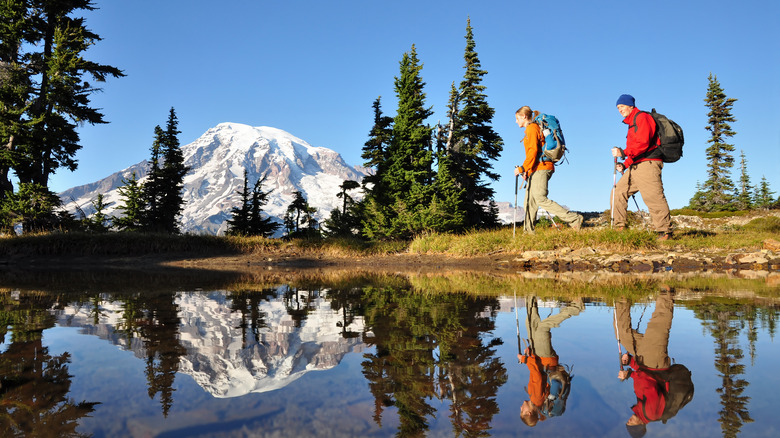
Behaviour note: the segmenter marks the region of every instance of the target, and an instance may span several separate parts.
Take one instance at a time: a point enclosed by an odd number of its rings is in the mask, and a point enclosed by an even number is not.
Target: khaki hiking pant
[[[542,208],[554,217],[556,216],[566,223],[572,222],[579,218],[579,215],[564,208],[554,201],[548,199],[548,182],[551,177],[553,172],[549,170],[538,170],[533,172],[527,181],[526,194],[524,205],[524,230],[527,232],[533,232],[539,208]]]
[[[528,335],[533,346],[533,353],[540,357],[558,357],[552,346],[551,335],[551,329],[554,327],[559,327],[562,322],[571,317],[579,314],[584,308],[582,301],[578,300],[570,305],[561,308],[559,313],[549,316],[542,320],[539,315],[538,303],[536,297],[530,296],[526,298],[526,308],[528,315],[526,322],[526,327]]]
[[[661,175],[663,166],[662,161],[652,160],[637,163],[629,167],[616,184],[613,209],[615,227],[626,226],[628,199],[635,193],[639,192],[650,213],[655,231],[665,233],[671,231],[671,221],[668,203],[665,197]],[[613,199],[611,194],[610,201]]]
[[[667,293],[661,293],[656,300],[655,308],[644,334],[632,329],[631,325],[630,304],[625,302],[616,303],[615,308],[617,324],[616,328],[620,343],[624,346],[628,353],[634,356],[640,365],[650,368],[667,368],[672,365],[668,354],[668,344],[673,315],[673,300],[671,295]]]

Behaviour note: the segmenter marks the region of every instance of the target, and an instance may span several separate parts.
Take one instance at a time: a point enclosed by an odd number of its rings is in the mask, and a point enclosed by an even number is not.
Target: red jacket
[[[658,139],[655,135],[656,131],[656,124],[651,115],[645,112],[641,112],[638,108],[634,107],[630,114],[622,121],[629,126],[627,135],[626,146],[624,150],[626,157],[623,165],[627,168],[636,163],[649,160],[655,160],[662,161],[661,157],[647,157],[648,153],[658,147]]]
[[[670,383],[657,381],[653,376],[648,373],[646,368],[639,366],[632,356],[630,366],[634,369],[629,376],[633,379],[634,389],[637,399],[637,403],[632,407],[632,411],[646,424],[652,421],[658,421],[662,416],[666,402],[662,392],[668,392]],[[665,387],[660,386],[665,384]]]

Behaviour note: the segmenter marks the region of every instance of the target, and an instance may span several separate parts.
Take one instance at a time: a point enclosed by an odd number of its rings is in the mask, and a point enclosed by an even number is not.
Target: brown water
[[[780,354],[774,340],[778,315],[777,290],[755,281],[732,279],[633,280],[629,277],[601,284],[526,279],[519,283],[473,276],[454,284],[453,278],[370,277],[345,279],[335,278],[256,283],[152,275],[128,288],[129,277],[100,274],[95,281],[49,273],[27,280],[7,279],[0,286],[0,428],[9,436],[171,437],[190,436],[258,437],[469,436],[629,436],[625,425],[637,400],[633,384],[638,373],[624,382],[617,379],[620,366],[615,324],[630,324],[635,341],[624,335],[623,343],[632,349],[645,340],[643,361],[659,355],[690,370],[694,397],[669,419],[647,423],[647,436],[776,436],[780,426],[777,364]],[[531,428],[521,420],[521,405],[536,395],[531,365],[518,362],[518,343],[542,357],[555,357],[571,377],[568,394],[536,408],[549,414]],[[627,311],[616,322],[615,305]]]

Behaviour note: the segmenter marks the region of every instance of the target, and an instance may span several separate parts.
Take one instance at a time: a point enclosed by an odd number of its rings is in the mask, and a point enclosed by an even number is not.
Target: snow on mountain
[[[283,130],[269,127],[256,127],[235,123],[222,123],[210,129],[195,141],[181,148],[189,173],[184,177],[184,208],[180,219],[182,232],[214,234],[224,233],[231,209],[240,203],[239,191],[243,188],[243,172],[247,169],[250,189],[258,179],[267,174],[263,191],[273,190],[263,211],[281,221],[287,207],[292,202],[294,190],[300,191],[311,205],[317,209],[315,216],[320,221],[329,216],[331,210],[341,205],[341,200],[336,196],[342,183],[346,180],[361,181],[368,169],[348,165],[336,151],[322,147],[315,147]],[[101,192],[104,196],[104,202],[109,206],[104,212],[110,215],[122,215],[117,208],[123,202],[117,190],[135,172],[139,180],[146,176],[149,164],[144,161],[91,184],[72,188],[59,194],[69,211],[74,212],[80,207],[87,215],[93,213],[92,203]],[[352,196],[360,199],[359,193]]]
[[[257,312],[263,316],[264,327],[258,328],[257,338],[242,331],[241,314],[231,309],[230,293],[222,291],[207,292],[180,292],[174,296],[179,318],[178,339],[187,352],[180,359],[178,371],[191,376],[206,391],[218,398],[236,397],[253,392],[259,393],[280,389],[311,371],[326,370],[337,366],[346,354],[362,352],[366,347],[360,337],[342,336],[343,332],[364,333],[366,329],[362,318],[357,317],[347,327],[341,327],[342,313],[331,308],[325,292],[308,303],[309,311],[303,320],[296,321],[287,309],[281,296],[261,303]],[[136,357],[146,358],[145,340],[137,336],[130,338],[118,331],[123,315],[123,302],[105,301],[100,304],[101,319],[97,325],[94,320],[94,309],[90,303],[70,303],[55,311],[58,326],[80,327],[82,333],[94,335],[133,352]],[[309,291],[295,291],[306,295]]]

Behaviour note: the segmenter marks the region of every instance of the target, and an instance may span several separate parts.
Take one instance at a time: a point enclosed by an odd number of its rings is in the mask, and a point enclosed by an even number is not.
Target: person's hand
[[[618,172],[622,173],[625,171],[625,167],[623,163],[617,163],[615,168]]]
[[[617,147],[613,147],[611,151],[612,151],[612,153],[613,157],[620,158],[625,158],[625,155],[622,149]]]
[[[618,374],[618,378],[622,381],[626,380],[629,376],[629,371],[627,370],[620,370]]]
[[[514,168],[514,172],[515,176],[519,176],[519,175],[523,174],[523,171],[521,166],[517,166]]]

